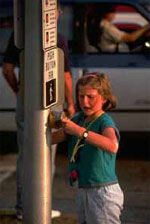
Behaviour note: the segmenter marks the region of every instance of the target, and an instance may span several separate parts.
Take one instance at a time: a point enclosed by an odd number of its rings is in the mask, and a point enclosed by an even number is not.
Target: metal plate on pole
[[[57,48],[53,49],[50,49],[44,52],[44,108],[47,108],[56,104],[57,104],[58,100],[58,64],[58,52]]]
[[[43,42],[44,60],[43,64],[44,72],[43,70],[44,84],[44,102],[43,104],[44,108],[48,108],[57,104],[58,100],[58,60],[57,39],[57,1],[55,0],[43,0],[42,3],[42,20],[43,38]]]
[[[43,0],[43,10],[45,11],[55,9],[57,8],[57,1],[55,0]]]
[[[43,8],[42,13],[42,18],[43,36],[43,50],[45,50],[49,48],[56,47],[57,45],[57,5],[56,0],[43,0],[43,5],[42,3]]]

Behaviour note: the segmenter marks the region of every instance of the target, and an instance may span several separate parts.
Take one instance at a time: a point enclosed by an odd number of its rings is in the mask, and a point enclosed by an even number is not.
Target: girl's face
[[[103,98],[103,96],[99,94],[97,89],[93,89],[91,86],[85,85],[87,86],[79,86],[78,98],[80,106],[82,110],[85,114],[85,115],[90,116],[98,116],[99,114],[99,113],[103,111],[102,108],[103,104],[107,101]]]

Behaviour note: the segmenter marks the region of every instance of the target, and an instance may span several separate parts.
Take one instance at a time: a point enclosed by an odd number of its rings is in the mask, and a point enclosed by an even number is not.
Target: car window
[[[150,10],[150,4],[148,4],[144,6],[149,12]]]
[[[72,42],[73,36],[73,24],[72,26],[73,22],[73,7],[71,6],[67,5],[63,7],[62,5],[61,10],[62,13],[60,15],[60,19],[58,21],[58,29],[60,33],[63,33],[64,37],[67,39],[69,44]]]
[[[103,26],[108,24],[101,25],[103,21],[103,17],[107,11],[111,4],[94,3],[77,3],[79,4],[67,5],[63,6],[63,13],[60,19],[58,28],[68,40],[69,45],[70,53],[88,53],[86,54],[95,53],[99,54],[106,53],[142,53],[145,51],[145,42],[150,40],[150,33],[146,33],[141,37],[137,39],[134,43],[120,43],[120,39],[119,39],[124,32],[130,33],[135,31],[148,24],[147,20],[137,9],[132,6],[124,4],[112,4],[115,16],[114,17],[111,22],[112,26],[112,30],[115,29],[117,30],[115,34],[112,32],[104,34],[104,30],[110,28]],[[113,41],[115,42],[113,50],[111,48],[104,49],[104,45],[105,46],[112,42]]]

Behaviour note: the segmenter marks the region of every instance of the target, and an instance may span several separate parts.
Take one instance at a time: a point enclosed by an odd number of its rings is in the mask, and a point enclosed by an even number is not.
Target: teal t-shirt
[[[115,170],[116,156],[116,154],[111,153],[107,152],[88,143],[84,140],[82,143],[84,146],[80,148],[79,152],[78,153],[78,158],[75,163],[70,162],[69,165],[69,169],[71,173],[72,170],[76,170],[78,174],[78,183],[79,187],[89,188],[92,187],[99,187],[105,185],[106,185],[117,182],[117,178]],[[119,132],[115,125],[115,124],[111,117],[106,113],[104,113],[93,122],[88,129],[88,130],[101,134],[106,127],[112,127],[114,128],[119,140]],[[69,135],[68,138],[68,151],[69,161],[70,161],[74,147],[77,141],[77,136]],[[74,116],[72,120],[79,125],[83,127],[85,116],[83,112],[80,112]],[[86,124],[85,128],[90,124]]]

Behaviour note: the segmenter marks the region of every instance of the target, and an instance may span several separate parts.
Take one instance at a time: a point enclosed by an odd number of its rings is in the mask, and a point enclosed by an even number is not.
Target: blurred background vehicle
[[[150,153],[150,82],[150,32],[145,33],[143,36],[133,43],[128,44],[128,48],[118,47],[117,51],[113,53],[107,52],[103,52],[97,48],[98,31],[100,11],[105,11],[110,4],[114,5],[116,16],[113,22],[121,31],[132,32],[150,23],[150,4],[149,0],[78,0],[61,0],[62,13],[58,26],[60,30],[67,39],[70,49],[70,57],[72,65],[72,72],[74,87],[77,80],[80,77],[86,72],[104,72],[110,77],[114,92],[118,98],[118,106],[111,114],[118,126],[121,132],[121,147],[125,152],[131,145],[130,153],[136,154],[140,152],[144,154],[146,149],[147,159]],[[133,149],[137,149],[137,144],[139,149],[135,152]]]
[[[141,27],[150,22],[150,12],[146,9],[148,5],[149,1],[145,1],[145,6],[143,3],[144,1],[134,0],[135,1],[126,0],[114,1],[116,0],[102,1],[104,0],[90,1],[78,0],[74,3],[70,0],[61,0],[63,13],[60,20],[59,27],[60,31],[67,37],[70,48],[70,56],[72,64],[72,72],[74,83],[86,71],[93,71],[106,72],[111,80],[115,94],[118,96],[118,108],[112,112],[112,114],[118,125],[121,131],[148,132],[150,131],[150,75],[149,77],[150,65],[149,61],[150,59],[150,34],[149,32],[144,35],[135,43],[128,45],[129,50],[127,53],[126,49],[119,49],[114,53],[106,52],[104,53],[90,43],[94,43],[94,39],[97,33],[94,22],[92,28],[92,23],[90,23],[91,27],[88,27],[88,16],[91,19],[98,14],[101,10],[105,10],[109,4],[114,4],[116,9],[116,16],[113,22],[120,30],[131,32]]]
[[[17,150],[16,137],[16,128],[15,115],[16,101],[16,97],[8,85],[2,74],[2,65],[4,54],[6,50],[8,43],[10,37],[13,29],[13,0],[0,0],[0,153],[6,153],[12,150],[16,151]],[[18,73],[18,68],[16,66],[15,72],[17,76]]]
[[[110,4],[115,6],[115,10],[116,16],[113,22],[121,31],[132,32],[149,23],[150,23],[150,4],[149,0],[64,0],[60,0],[62,12],[58,25],[59,31],[65,36],[68,41],[71,64],[71,70],[74,84],[73,88],[75,92],[75,85],[78,78],[85,74],[83,72],[105,72],[110,78],[114,92],[118,98],[118,106],[111,113],[121,132],[130,136],[134,136],[146,139],[146,147],[149,148],[150,124],[150,52],[150,32],[146,33],[134,43],[128,45],[128,51],[126,47],[127,46],[120,48],[119,45],[117,51],[113,53],[107,52],[103,52],[97,48],[96,42],[98,37],[99,16],[102,9],[104,11]],[[15,108],[16,104],[15,95],[13,95],[7,83],[3,77],[1,68],[3,57],[13,26],[13,0],[0,0],[0,83],[0,130],[1,136],[3,132],[12,133],[16,132],[15,119]]]
[[[14,131],[16,130],[15,119],[15,114],[16,100],[15,95],[10,88],[7,83],[2,74],[2,65],[4,54],[6,50],[8,43],[10,37],[13,29],[13,1],[7,0],[4,1],[0,0],[0,131]],[[18,68],[16,68],[15,72],[17,75],[18,71]]]

